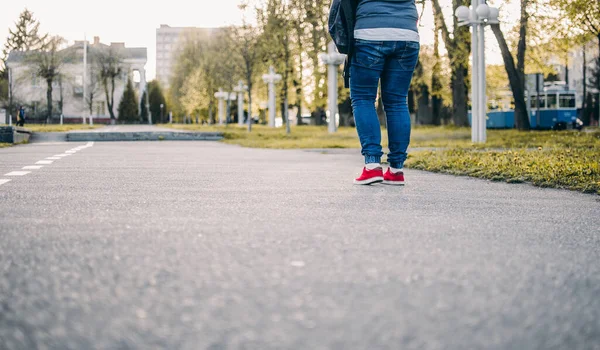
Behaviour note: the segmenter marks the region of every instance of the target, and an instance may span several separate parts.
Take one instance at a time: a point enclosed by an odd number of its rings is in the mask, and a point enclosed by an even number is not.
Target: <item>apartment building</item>
[[[156,30],[156,78],[160,83],[163,88],[168,88],[170,84],[170,79],[177,60],[186,43],[189,40],[206,40],[218,29],[208,28],[186,27],[171,27],[162,23]]]

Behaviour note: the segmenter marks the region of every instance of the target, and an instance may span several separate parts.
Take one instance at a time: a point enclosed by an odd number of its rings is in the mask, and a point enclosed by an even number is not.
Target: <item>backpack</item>
[[[354,39],[354,29],[357,5],[358,5],[358,0],[333,0],[332,3],[329,16],[328,25],[329,32],[339,52],[343,54],[350,54]]]
[[[333,0],[332,3],[329,15],[328,26],[329,33],[333,40],[339,53],[348,55],[344,69],[344,74],[345,86],[349,87],[349,70],[351,59],[354,49],[354,29],[357,9],[359,0]]]

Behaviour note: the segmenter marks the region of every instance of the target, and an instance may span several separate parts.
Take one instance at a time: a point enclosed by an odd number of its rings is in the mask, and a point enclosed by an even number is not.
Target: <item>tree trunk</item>
[[[47,79],[47,114],[47,124],[51,124],[52,112],[52,94],[53,90],[52,85],[52,79]]]
[[[530,122],[524,95],[524,84],[521,78],[514,61],[514,59],[509,49],[503,34],[500,28],[499,24],[493,24],[491,27],[499,44],[512,91],[515,102],[515,119],[516,127],[520,130],[530,130]]]
[[[583,95],[582,110],[585,114],[586,109],[587,95],[587,72],[586,51],[586,46],[584,43],[583,48],[583,78]],[[600,45],[600,37],[599,39],[599,47]],[[585,120],[586,116],[584,116]]]
[[[111,122],[114,122],[116,118],[114,112],[113,107],[114,109],[114,97],[115,83],[115,79],[113,76],[111,79],[111,87],[110,96],[107,89],[107,106],[109,111]]]

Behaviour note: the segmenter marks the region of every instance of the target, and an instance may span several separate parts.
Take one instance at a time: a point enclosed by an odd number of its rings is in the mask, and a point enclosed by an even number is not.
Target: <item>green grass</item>
[[[3,148],[10,147],[14,144],[6,143],[0,143],[0,148]]]
[[[251,133],[247,133],[247,127],[241,127],[237,125],[214,126],[166,124],[160,126],[189,131],[222,132],[224,136],[224,143],[234,144],[252,148],[292,149],[339,148],[360,148],[360,142],[355,128],[343,127],[333,134],[329,134],[326,126],[296,126],[292,127],[290,136],[286,134],[285,128],[272,128],[262,125],[254,125]],[[445,147],[453,143],[463,143],[470,139],[470,131],[464,128],[444,127],[417,127],[413,129],[411,147]],[[387,132],[382,129],[382,145],[387,148]]]
[[[408,168],[459,175],[463,175],[513,183],[520,183],[527,182],[538,186],[570,189],[590,193],[600,194],[600,156],[597,149],[576,148],[572,149],[527,150],[523,149],[500,151],[481,151],[461,149],[416,152],[411,154],[406,164]]]
[[[72,124],[56,125],[52,124],[48,125],[40,124],[26,124],[24,128],[34,132],[66,132],[76,130],[89,130],[104,127],[104,125],[95,125],[93,126],[81,124]]]
[[[412,132],[411,141],[411,148],[434,148],[430,150],[417,150],[410,153],[406,167],[435,172],[469,176],[513,183],[530,183],[537,186],[569,189],[589,193],[600,194],[600,130],[589,132],[567,131],[542,131],[488,130],[488,141],[483,145],[471,143],[470,128],[442,127],[415,127]],[[310,148],[360,148],[355,128],[342,128],[336,133],[332,135],[327,132],[327,127],[305,126],[293,127],[291,135],[286,135],[283,128],[274,129],[264,126],[253,126],[253,133],[248,133],[245,127],[229,126],[165,125],[177,129],[205,131],[218,131],[224,133],[225,143],[257,148],[297,149]],[[386,132],[382,129],[383,147],[387,147]]]

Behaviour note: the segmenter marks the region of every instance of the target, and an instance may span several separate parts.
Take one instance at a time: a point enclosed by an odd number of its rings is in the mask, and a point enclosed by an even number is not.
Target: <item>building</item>
[[[589,85],[593,70],[595,69],[596,61],[598,57],[598,40],[594,39],[586,44],[571,51],[570,56],[569,69],[568,84],[569,88],[577,91],[578,98],[577,103],[578,108],[582,107],[585,96],[583,96],[584,84],[588,84],[586,91],[586,94],[598,94],[599,92],[597,88],[590,87]],[[587,82],[584,82],[583,71],[586,66],[586,78]]]
[[[190,40],[208,40],[214,33],[218,29],[190,27],[172,27],[162,24],[156,31],[156,78],[164,88],[168,88],[170,84],[170,79],[177,60],[187,41]]]
[[[113,112],[118,119],[118,106],[126,86],[128,78],[132,79],[139,101],[146,88],[146,76],[145,67],[147,60],[147,48],[128,48],[122,43],[101,44],[99,38],[95,36],[93,44],[87,43],[86,98],[84,102],[83,89],[84,79],[83,75],[84,69],[83,59],[84,41],[77,41],[72,45],[58,52],[63,62],[60,66],[60,78],[53,81],[53,118],[57,119],[62,112],[65,122],[80,122],[84,116],[90,115],[90,104],[92,117],[99,123],[110,121],[110,114],[107,107],[107,101],[103,86],[99,78],[99,69],[94,54],[111,52],[117,57],[121,71],[115,82],[114,103]],[[33,65],[27,57],[33,53],[21,52],[10,52],[6,65],[9,71],[10,84],[10,93],[13,98],[13,105],[22,105],[26,107],[28,119],[42,119],[46,116],[47,102],[47,85],[41,78],[36,75]]]

